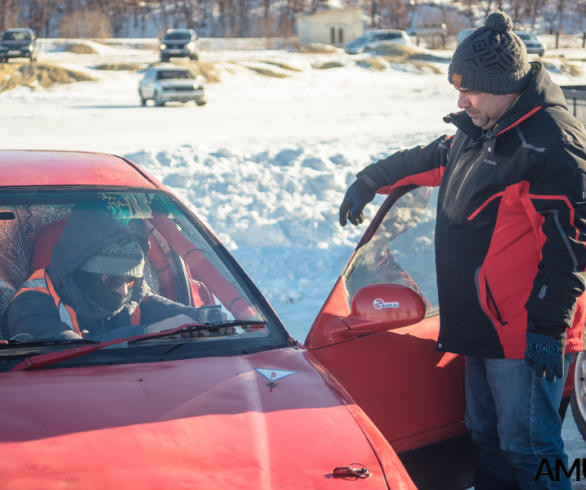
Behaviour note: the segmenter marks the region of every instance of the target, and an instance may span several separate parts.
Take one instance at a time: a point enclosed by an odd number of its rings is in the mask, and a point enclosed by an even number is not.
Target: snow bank
[[[199,146],[185,145],[178,148],[157,152],[143,151],[125,156],[142,165],[169,187],[204,221],[233,253],[280,314],[286,319],[286,325],[292,335],[303,341],[310,325],[366,227],[341,227],[338,223],[338,209],[348,185],[355,180],[355,175],[364,165],[364,159],[355,161],[339,153],[328,152],[324,147],[292,147],[253,154],[233,151],[223,148],[215,150]],[[369,206],[364,214],[370,220],[377,207]],[[376,160],[381,155],[373,155],[371,159]]]
[[[322,149],[297,147],[251,154],[237,152],[226,149],[211,150],[196,146],[186,145],[178,148],[157,153],[144,151],[126,156],[145,167],[189,204],[199,217],[206,221],[228,247],[234,250],[240,247],[255,246],[310,246],[325,250],[332,246],[353,245],[360,231],[343,229],[337,224],[338,207],[348,185],[354,181],[356,173],[364,166],[364,162],[352,162],[341,154],[329,153]]]
[[[121,50],[117,48],[110,47],[100,43],[84,39],[71,39],[55,47],[50,51],[58,53],[63,52],[67,52],[69,48],[73,45],[80,45],[85,46],[94,52],[91,54],[108,55],[120,54]]]

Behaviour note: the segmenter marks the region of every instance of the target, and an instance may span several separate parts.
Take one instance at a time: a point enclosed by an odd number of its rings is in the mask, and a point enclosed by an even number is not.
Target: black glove
[[[341,226],[346,226],[348,220],[354,225],[356,226],[364,222],[364,218],[363,211],[365,206],[374,199],[375,194],[374,190],[370,187],[359,177],[348,189],[340,208],[339,218]]]
[[[566,334],[565,327],[538,327],[528,322],[528,328],[526,334],[526,349],[524,354],[527,365],[534,369],[537,377],[544,377],[544,372],[548,381],[555,381],[555,379],[562,379],[564,375],[564,356],[566,341]]]

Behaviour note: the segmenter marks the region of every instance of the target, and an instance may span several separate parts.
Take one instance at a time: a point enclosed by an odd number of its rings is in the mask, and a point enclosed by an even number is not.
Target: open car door
[[[409,186],[397,190],[387,198],[361,240],[313,324],[305,342],[307,348],[342,385],[359,406],[363,409],[394,448],[419,489],[464,489],[472,485],[478,454],[464,426],[464,360],[462,356],[435,351],[439,328],[439,315],[435,268],[434,239],[437,196],[437,189]]]

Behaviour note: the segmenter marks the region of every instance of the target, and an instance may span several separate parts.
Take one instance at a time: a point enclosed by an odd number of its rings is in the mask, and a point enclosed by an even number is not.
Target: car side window
[[[342,274],[350,304],[357,291],[366,285],[383,283],[398,284],[412,288],[420,294],[426,303],[428,315],[436,313],[438,309],[438,299],[435,266],[435,252],[434,241],[437,206],[437,189],[421,187],[411,191],[400,197],[388,211],[370,239],[358,249]]]
[[[391,40],[398,39],[402,37],[400,33],[388,33],[385,35],[385,39],[387,40]]]

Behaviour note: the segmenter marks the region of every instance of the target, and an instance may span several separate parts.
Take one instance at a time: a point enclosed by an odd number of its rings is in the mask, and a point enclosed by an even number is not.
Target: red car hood
[[[232,488],[268,489],[279,488],[387,488],[381,465],[361,427],[350,413],[360,409],[342,402],[328,383],[308,361],[305,351],[284,349],[246,356],[207,358],[167,362],[48,370],[0,374],[0,488],[6,490],[36,488],[130,489],[191,488],[203,489]],[[371,478],[357,481],[330,477],[334,468],[360,462],[372,472]],[[271,389],[257,368],[296,373],[276,380],[277,386]],[[397,460],[390,447],[378,451],[380,460]],[[410,482],[400,475],[396,488],[412,488]]]

